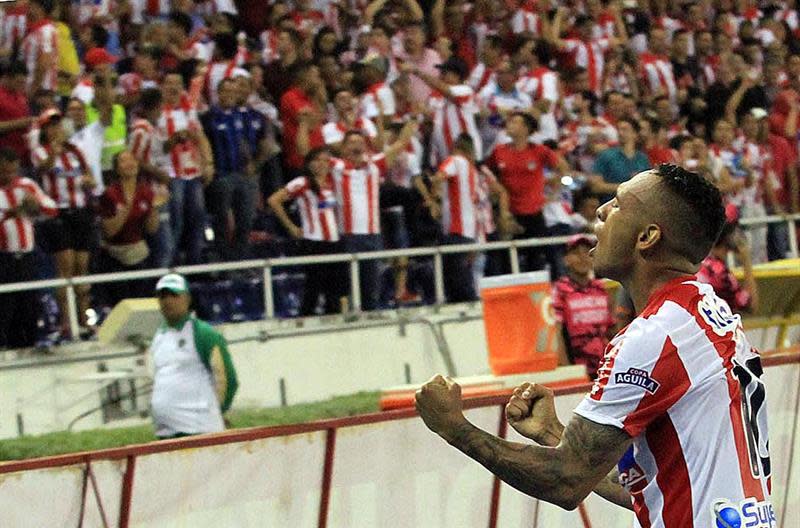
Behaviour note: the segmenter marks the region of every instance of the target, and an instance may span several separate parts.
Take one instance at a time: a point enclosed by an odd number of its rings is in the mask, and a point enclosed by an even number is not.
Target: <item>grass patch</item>
[[[0,461],[17,460],[117,447],[148,442],[155,440],[152,427],[148,426],[91,430],[76,432],[58,432],[35,436],[24,436],[19,438],[0,440]],[[286,425],[324,419],[350,416],[379,411],[379,392],[363,392],[346,396],[336,397],[325,401],[273,408],[246,408],[232,410],[227,416],[233,428]]]

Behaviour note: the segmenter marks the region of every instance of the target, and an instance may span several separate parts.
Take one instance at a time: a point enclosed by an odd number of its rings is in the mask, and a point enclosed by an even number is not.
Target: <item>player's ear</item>
[[[649,224],[639,233],[636,244],[637,248],[642,251],[652,250],[662,238],[662,232],[660,227],[656,224]]]

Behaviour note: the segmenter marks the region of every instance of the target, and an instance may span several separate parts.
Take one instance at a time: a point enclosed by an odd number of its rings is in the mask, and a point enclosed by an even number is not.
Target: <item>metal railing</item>
[[[446,303],[443,274],[443,255],[481,251],[508,250],[512,274],[520,273],[519,249],[565,244],[571,236],[560,236],[519,240],[388,250],[370,252],[296,257],[284,257],[153,269],[137,271],[87,275],[68,279],[61,278],[0,285],[0,294],[14,292],[66,287],[71,334],[78,337],[79,327],[77,302],[75,286],[157,278],[169,272],[176,272],[188,276],[229,271],[262,270],[265,319],[275,318],[275,306],[272,280],[274,270],[294,266],[329,263],[349,263],[351,311],[361,312],[361,302],[359,276],[359,261],[380,260],[401,257],[433,257],[434,275],[435,307]],[[800,221],[800,214],[792,214],[743,219],[739,223],[746,227],[786,222],[788,228],[789,254],[793,259],[798,257],[798,240],[794,223]]]

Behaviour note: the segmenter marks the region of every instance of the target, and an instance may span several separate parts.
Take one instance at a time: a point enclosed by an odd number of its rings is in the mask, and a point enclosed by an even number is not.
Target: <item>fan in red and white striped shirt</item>
[[[653,95],[666,95],[672,104],[676,104],[678,87],[672,64],[668,55],[668,47],[665,30],[658,28],[653,28],[650,33],[649,40],[649,52],[643,53],[640,57],[640,66],[641,74],[648,92]]]
[[[34,249],[35,242],[34,238],[33,213],[38,208],[38,214],[43,214],[47,216],[55,216],[57,212],[56,205],[33,180],[18,176],[19,163],[15,153],[7,157],[4,151],[0,157],[0,253],[28,253]]]
[[[476,119],[479,110],[474,91],[465,83],[469,72],[467,64],[460,58],[452,57],[437,67],[441,72],[441,77],[432,76],[407,63],[401,65],[401,71],[412,74],[418,77],[435,91],[430,103],[434,107],[433,129],[431,137],[431,164],[438,164],[452,153],[454,141],[462,133],[469,134],[473,142],[475,155],[478,160],[483,158],[482,142],[478,129]]]
[[[442,217],[441,222],[444,235],[455,235],[476,240],[479,234],[479,224],[482,218],[479,211],[478,172],[473,161],[457,150],[441,164],[435,177],[443,188],[441,193],[442,207]]]
[[[19,45],[26,33],[27,23],[27,6],[17,3],[10,7],[0,7],[0,50],[4,50],[8,53],[11,53],[15,47]]]
[[[376,126],[368,117],[357,117],[357,102],[350,89],[340,89],[333,95],[333,102],[336,118],[322,125],[321,133],[326,145],[337,147],[341,144],[347,131],[354,130],[362,132],[368,140],[372,149],[380,151],[383,145],[378,143],[378,132]]]
[[[27,27],[27,32],[22,42],[20,50],[20,58],[26,63],[29,72],[27,85],[29,90],[43,89],[52,90],[57,89],[58,59],[58,40],[56,28],[40,4],[34,1],[28,4]]]
[[[575,20],[575,29],[578,37],[562,39],[559,34],[562,28],[562,24],[568,12],[567,8],[559,7],[555,16],[551,33],[553,42],[559,50],[568,53],[573,66],[578,66],[586,69],[589,75],[589,89],[599,95],[602,85],[604,66],[604,53],[610,48],[627,42],[627,35],[624,24],[618,12],[614,10],[614,15],[618,36],[613,38],[598,38],[594,37],[595,21],[587,15],[578,15]]]

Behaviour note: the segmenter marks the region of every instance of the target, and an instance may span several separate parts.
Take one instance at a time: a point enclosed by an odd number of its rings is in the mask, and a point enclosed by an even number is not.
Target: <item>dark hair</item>
[[[484,42],[484,46],[488,45],[493,48],[503,48],[503,39],[498,35],[494,34],[490,34],[485,37]]]
[[[218,52],[220,57],[224,60],[231,60],[236,56],[238,49],[238,43],[236,37],[233,33],[220,33],[214,39],[216,52]]]
[[[47,14],[49,14],[53,11],[55,2],[54,0],[33,0],[33,3],[35,3],[39,5]]]
[[[666,239],[671,249],[690,260],[693,264],[697,264],[705,258],[718,239],[726,220],[721,194],[717,187],[697,173],[689,171],[679,166],[671,164],[661,164],[653,171],[659,175],[670,192],[672,199],[668,196],[662,197],[669,219],[668,230],[675,235]]]
[[[301,77],[307,73],[309,69],[315,66],[312,62],[304,61],[299,60],[292,64],[287,73],[290,77],[293,84],[299,84],[301,81]]]
[[[468,133],[462,133],[458,135],[453,144],[453,150],[456,150],[472,152],[474,153],[475,149],[474,142],[472,138]]]
[[[669,142],[669,147],[674,150],[679,151],[685,143],[694,141],[694,137],[689,135],[683,134],[673,137]]]
[[[97,24],[91,25],[91,34],[90,38],[94,45],[101,48],[105,47],[108,43],[110,37],[108,31],[102,26]]]
[[[320,47],[323,37],[328,34],[332,34],[336,39],[336,44],[331,53],[338,55],[342,50],[341,43],[336,35],[336,32],[329,26],[322,26],[317,32],[314,37],[312,45],[312,56],[316,57],[325,54],[329,54],[329,52],[323,52]]]
[[[24,62],[20,61],[14,61],[8,64],[0,63],[0,77],[5,76],[10,76],[8,77],[19,75],[28,76],[28,70],[27,66]]]
[[[544,40],[536,40],[534,47],[533,52],[537,59],[540,65],[548,66],[552,59],[553,54],[551,46]]]
[[[637,135],[640,133],[640,128],[639,123],[635,120],[631,118],[627,117],[622,117],[617,120],[617,128],[622,122],[626,122],[631,125],[632,129],[633,128]]]
[[[2,146],[0,149],[0,161],[9,162],[14,162],[20,160],[18,153],[10,147]]]
[[[145,112],[149,112],[159,107],[163,99],[161,90],[157,88],[149,88],[141,91],[139,102],[140,108]]]
[[[284,33],[288,34],[293,43],[296,48],[299,48],[302,44],[302,37],[300,33],[296,30],[292,28],[284,28],[279,30],[279,34]],[[281,18],[286,18],[292,20],[288,15]]]
[[[169,16],[169,21],[180,27],[185,33],[187,35],[191,34],[193,24],[190,16],[185,13],[178,11],[172,11]]]
[[[522,111],[516,111],[509,114],[509,119],[513,117],[520,117],[524,122],[530,134],[534,133],[538,128],[538,123],[536,119],[530,114]]]
[[[588,101],[589,105],[589,111],[592,116],[595,117],[597,116],[597,110],[598,100],[596,94],[590,90],[587,90],[580,92],[583,98]]]
[[[304,158],[304,171],[309,188],[317,195],[321,195],[321,190],[318,182],[317,181],[310,168],[310,164],[321,154],[330,152],[328,146],[322,146],[311,149]]]

